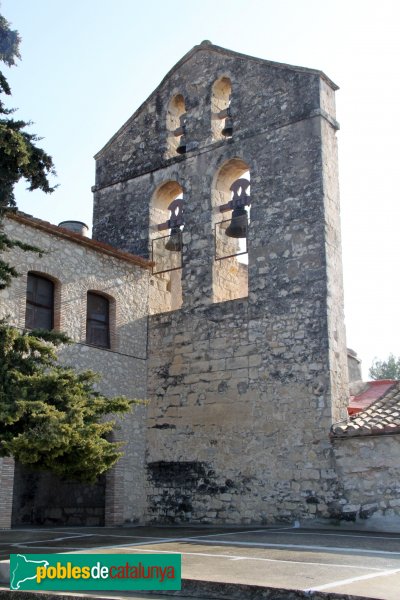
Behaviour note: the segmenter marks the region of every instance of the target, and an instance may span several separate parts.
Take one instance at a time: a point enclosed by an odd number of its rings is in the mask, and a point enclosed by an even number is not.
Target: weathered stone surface
[[[197,47],[174,68],[145,103],[97,155],[94,203],[94,237],[147,257],[151,249],[154,224],[154,199],[167,182],[174,182],[184,191],[185,220],[182,255],[182,308],[160,314],[150,308],[148,390],[151,419],[147,436],[148,516],[151,520],[245,522],[327,515],[327,506],[336,496],[338,485],[327,435],[332,422],[344,417],[347,398],[347,373],[342,292],[334,98],[335,86],[321,73],[241,56],[211,45]],[[248,169],[250,175],[252,204],[248,238],[248,294],[232,289],[238,272],[228,258],[225,275],[214,266],[214,226],[221,218],[217,207],[231,197],[225,190]],[[215,137],[213,105],[216,81],[222,77],[231,81],[232,138]],[[181,95],[185,105],[187,153],[181,156],[171,151],[167,126],[172,99]],[[232,483],[229,492],[225,490],[227,480]]]
[[[372,437],[364,436],[332,439],[335,461],[335,467],[341,482],[343,496],[353,507],[351,511],[344,505],[334,514],[339,519],[347,512],[352,512],[354,519],[368,519],[372,517],[400,517],[400,435],[381,435]]]
[[[330,426],[347,418],[348,374],[344,325],[334,89],[335,85],[321,72],[254,59],[207,44],[196,47],[175,66],[149,98],[96,156],[96,184],[94,188],[94,237],[119,249],[154,258],[154,274],[124,261],[122,257],[60,239],[53,233],[36,235],[26,224],[7,222],[10,235],[50,251],[41,257],[13,251],[13,260],[23,276],[2,293],[4,310],[18,327],[24,325],[27,270],[51,275],[61,286],[59,325],[78,343],[59,352],[62,362],[102,372],[101,390],[108,394],[122,393],[150,399],[148,407],[140,406],[122,422],[118,438],[125,441],[125,456],[106,479],[105,516],[107,525],[130,521],[220,523],[264,523],[328,517],[350,520],[397,516],[400,510],[398,435],[329,440]],[[91,289],[106,293],[115,299],[115,329],[110,350],[89,347],[85,342],[86,292]],[[245,248],[224,233],[232,213],[219,210],[231,199],[231,183],[242,177],[251,183],[251,204],[248,231],[248,260],[231,256]],[[160,239],[172,228],[170,203],[182,197],[184,223],[181,252],[159,251]],[[80,503],[87,523],[99,518],[98,506],[77,491],[74,506],[50,505],[45,519],[81,519],[75,507]],[[220,112],[229,108],[233,135],[224,139]],[[0,504],[6,521],[11,510],[10,497],[0,488]],[[366,420],[336,427],[335,431],[366,430]],[[12,484],[12,464],[2,461],[0,473]],[[182,143],[181,118],[186,114],[184,155],[175,152]],[[393,433],[394,420],[390,416],[383,432]],[[379,422],[368,434],[382,432]]]
[[[57,233],[57,227],[46,230],[46,223],[16,218],[5,218],[4,228],[9,237],[41,248],[44,254],[31,253],[15,248],[6,257],[22,276],[13,280],[10,287],[1,291],[0,317],[8,316],[12,325],[25,328],[27,274],[31,271],[48,277],[55,282],[55,311],[54,319],[56,328],[67,333],[76,343],[59,349],[60,362],[82,370],[90,369],[100,374],[99,390],[109,396],[122,395],[132,398],[146,399],[146,343],[147,333],[148,271],[121,257],[114,256],[93,244],[82,245],[79,240],[67,239]],[[91,524],[100,524],[106,519],[108,524],[138,521],[143,517],[145,499],[143,489],[146,406],[137,406],[133,412],[120,421],[116,437],[124,442],[125,455],[108,475],[105,500],[103,485],[94,490],[88,506],[102,507],[96,518],[91,514]],[[39,495],[27,494],[23,484],[27,482],[27,478],[20,479],[15,489],[14,508],[14,523],[32,521],[43,523],[63,522],[73,524],[82,523],[90,516],[78,503],[84,487],[77,485],[68,487],[68,506],[74,509],[74,517],[63,514],[59,521],[55,513],[48,513],[47,509],[62,508],[61,498],[51,500],[51,496],[45,497],[44,484],[49,490],[59,488],[59,482],[45,475],[43,481],[36,476],[35,485]],[[86,316],[87,294],[88,290],[106,294],[110,301],[110,327],[111,349],[90,347],[86,342]],[[10,526],[13,479],[10,459],[1,459],[0,512],[6,526]],[[35,510],[38,516],[33,518]]]

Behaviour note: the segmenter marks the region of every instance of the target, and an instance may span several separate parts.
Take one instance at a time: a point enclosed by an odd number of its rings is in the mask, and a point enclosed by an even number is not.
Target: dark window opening
[[[26,317],[25,322],[25,326],[30,329],[37,329],[52,330],[54,321],[53,319],[54,307],[54,283],[50,280],[41,276],[29,273],[27,281]]]
[[[110,346],[109,323],[109,300],[106,298],[96,293],[88,292],[87,297],[87,311],[86,334],[86,341],[88,344],[100,347],[109,348]]]

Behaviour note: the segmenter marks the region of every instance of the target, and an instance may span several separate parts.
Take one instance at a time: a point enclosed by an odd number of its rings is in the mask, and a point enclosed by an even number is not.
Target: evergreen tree
[[[55,188],[51,186],[48,180],[49,175],[55,174],[52,158],[34,144],[41,138],[26,131],[30,123],[12,118],[15,110],[6,108],[4,101],[4,96],[11,96],[11,89],[4,74],[0,70],[0,253],[14,246],[18,246],[25,250],[40,252],[39,248],[33,247],[8,238],[4,233],[1,227],[1,221],[7,211],[17,209],[13,189],[15,184],[22,179],[27,180],[29,190],[40,189],[46,193],[52,193]],[[10,29],[10,25],[4,17],[0,15],[0,61],[9,67],[14,66],[20,57],[19,49],[20,39],[18,32]],[[18,276],[17,270],[0,258],[0,289],[6,287],[10,282],[12,278]]]
[[[98,377],[92,372],[76,373],[73,369],[59,366],[57,362],[56,346],[71,342],[64,334],[37,330],[22,333],[2,322],[0,326],[0,456],[12,456],[22,463],[35,469],[48,470],[64,478],[92,482],[115,463],[121,455],[120,444],[106,440],[116,424],[113,420],[103,419],[108,415],[126,413],[133,402],[123,397],[107,398],[95,391],[93,385]]]
[[[0,320],[0,456],[11,456],[33,469],[48,470],[64,478],[91,482],[113,465],[121,455],[120,444],[108,441],[115,424],[107,415],[126,413],[135,401],[120,397],[109,399],[97,392],[94,385],[98,377],[91,371],[76,373],[74,369],[58,366],[56,348],[62,344],[72,343],[63,333],[43,331],[22,332]],[[27,180],[30,190],[39,189],[49,194],[54,190],[47,177],[55,173],[52,158],[36,146],[37,137],[24,131],[29,123],[11,118],[14,110],[5,108],[3,96],[12,94],[5,76],[0,71],[0,253],[16,246],[26,251],[41,252],[39,248],[9,239],[1,229],[1,221],[7,211],[16,210],[13,187],[21,179]],[[8,22],[0,14],[0,60],[11,68],[19,57],[19,32],[11,30]],[[14,267],[0,259],[0,289],[6,287],[18,274]]]
[[[382,361],[375,358],[369,370],[369,375],[372,379],[376,380],[383,379],[391,379],[400,380],[400,357],[396,357],[392,354],[390,354],[387,360]]]

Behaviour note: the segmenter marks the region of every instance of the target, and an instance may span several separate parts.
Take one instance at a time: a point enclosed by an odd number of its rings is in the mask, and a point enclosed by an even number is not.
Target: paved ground
[[[183,577],[192,579],[271,586],[288,589],[313,590],[357,595],[388,600],[400,600],[400,534],[328,529],[321,530],[284,527],[230,529],[224,528],[161,528],[137,527],[133,528],[69,528],[47,529],[17,529],[10,531],[0,531],[0,558],[7,558],[10,553],[84,552],[108,553],[175,552],[182,554]],[[145,598],[145,594],[135,596],[130,597]]]

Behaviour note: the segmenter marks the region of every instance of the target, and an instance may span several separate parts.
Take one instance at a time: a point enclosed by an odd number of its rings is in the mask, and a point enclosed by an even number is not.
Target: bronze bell
[[[181,155],[186,153],[186,142],[185,135],[182,135],[180,138],[178,148],[177,146],[176,152]]]
[[[175,136],[180,135],[179,143],[177,148],[176,151],[178,154],[182,154],[186,153],[186,141],[185,137],[186,129],[186,123],[187,115],[188,114],[184,113],[179,117],[180,122],[180,126],[179,128],[175,130]]]
[[[165,249],[172,252],[177,252],[182,251],[182,238],[181,231],[179,226],[175,226],[171,228],[171,231],[170,236],[165,246]]]
[[[246,238],[247,236],[248,219],[247,212],[244,207],[234,208],[232,212],[232,217],[231,222],[224,233],[229,237],[234,238]]]
[[[226,137],[231,137],[233,132],[233,120],[229,115],[225,120],[224,128],[222,130],[222,135]]]

